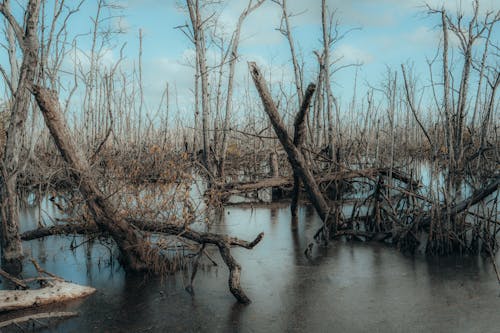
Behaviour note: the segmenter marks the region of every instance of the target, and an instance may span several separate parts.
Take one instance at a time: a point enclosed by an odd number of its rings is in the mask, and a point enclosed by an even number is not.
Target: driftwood
[[[3,312],[39,306],[81,298],[90,295],[96,291],[94,288],[57,280],[53,280],[47,287],[35,290],[0,290],[0,312]]]
[[[78,316],[78,313],[74,312],[47,312],[45,313],[40,313],[29,315],[18,317],[13,319],[7,320],[0,322],[0,328],[4,328],[13,325],[17,325],[32,321],[38,322],[40,320],[58,318],[68,318]]]

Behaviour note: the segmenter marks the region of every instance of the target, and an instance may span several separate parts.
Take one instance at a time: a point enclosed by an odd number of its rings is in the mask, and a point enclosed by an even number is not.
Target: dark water
[[[312,262],[302,254],[320,223],[310,207],[302,207],[299,231],[291,232],[289,207],[285,204],[263,207],[231,207],[224,209],[222,221],[213,229],[249,240],[264,230],[265,238],[254,250],[234,249],[233,253],[242,266],[242,284],[253,303],[246,307],[236,303],[227,286],[228,271],[216,252],[211,252],[220,264],[218,267],[207,267],[199,272],[195,282],[195,296],[185,293],[186,275],[181,273],[169,277],[157,278],[125,274],[103,245],[86,242],[85,238],[51,237],[43,241],[32,241],[24,244],[25,250],[40,262],[45,269],[74,282],[98,288],[97,293],[85,299],[61,305],[46,307],[47,311],[71,310],[79,312],[79,317],[61,322],[45,331],[69,332],[315,332],[500,332],[500,289],[490,262],[483,258],[457,257],[429,259],[421,257],[405,257],[395,249],[378,244],[333,242],[328,248],[315,248]],[[27,210],[25,214],[25,230],[36,226],[37,212]],[[67,250],[71,243],[83,244],[74,251]],[[26,275],[34,274],[31,268],[26,268]],[[46,205],[46,215],[50,215],[50,206]]]

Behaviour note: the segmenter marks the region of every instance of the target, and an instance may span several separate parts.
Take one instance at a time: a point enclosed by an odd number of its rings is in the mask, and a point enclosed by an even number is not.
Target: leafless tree
[[[41,0],[29,0],[25,12],[25,19],[24,26],[17,21],[9,9],[8,3],[2,2],[0,6],[0,12],[13,30],[22,53],[23,57],[19,72],[19,80],[11,102],[10,121],[7,131],[7,135],[3,158],[0,186],[0,197],[2,217],[2,260],[6,263],[18,261],[22,256],[22,248],[19,236],[19,200],[17,188],[17,177],[23,164],[20,158],[23,143],[26,137],[25,126],[31,99],[30,87],[35,82],[38,63],[39,42],[38,37],[38,24]]]
[[[229,135],[228,134],[233,105],[233,96],[234,84],[235,66],[238,59],[238,49],[242,25],[249,14],[263,4],[265,0],[258,0],[256,1],[250,0],[246,8],[240,15],[235,29],[232,36],[230,44],[230,52],[229,69],[227,85],[227,92],[223,132],[222,147],[219,160],[219,176],[224,180],[224,165],[227,152]]]

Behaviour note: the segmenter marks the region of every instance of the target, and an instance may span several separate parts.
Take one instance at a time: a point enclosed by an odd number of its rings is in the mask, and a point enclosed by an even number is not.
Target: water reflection
[[[371,331],[394,332],[405,330],[416,331],[466,331],[497,332],[498,326],[499,290],[491,264],[479,257],[417,258],[405,257],[395,249],[383,245],[336,241],[325,247],[314,246],[313,261],[308,260],[302,253],[321,223],[311,206],[300,206],[298,230],[292,231],[289,206],[284,203],[271,206],[229,207],[214,214],[221,220],[212,225],[211,231],[222,232],[246,239],[252,239],[261,231],[265,232],[264,240],[253,250],[234,249],[234,255],[243,267],[242,284],[253,302],[249,307],[237,304],[227,288],[227,270],[223,264],[213,268],[207,264],[198,274],[194,284],[195,292],[194,297],[184,291],[188,276],[183,274],[158,278],[148,276],[126,274],[117,263],[115,254],[98,241],[88,241],[83,237],[50,237],[43,241],[24,242],[24,247],[47,270],[74,282],[94,286],[99,292],[85,300],[47,308],[47,310],[74,310],[80,313],[79,317],[65,321],[47,331],[74,332],[100,331],[147,332],[244,332],[297,331],[360,332]],[[23,230],[37,225],[32,221],[24,221]],[[34,269],[28,265],[24,275],[34,276]],[[211,255],[221,264],[217,251],[211,249]],[[68,250],[72,244],[82,244],[73,251]]]

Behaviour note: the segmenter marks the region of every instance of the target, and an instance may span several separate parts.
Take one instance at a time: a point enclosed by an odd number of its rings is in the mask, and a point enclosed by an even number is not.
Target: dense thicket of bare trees
[[[325,224],[324,232],[336,237],[394,238],[396,244],[416,243],[415,230],[429,232],[429,246],[444,254],[467,245],[466,234],[473,232],[475,240],[495,237],[498,223],[490,224],[492,213],[476,214],[472,224],[461,214],[497,190],[500,155],[498,126],[499,46],[492,36],[500,17],[500,11],[483,13],[478,0],[474,1],[472,16],[429,7],[427,12],[439,22],[442,41],[434,58],[428,61],[428,81],[421,80],[410,63],[387,69],[384,79],[366,83],[366,94],[357,94],[357,68],[353,99],[345,108],[333,88],[337,71],[362,64],[339,64],[334,52],[336,45],[352,31],[342,29],[334,9],[321,0],[318,21],[321,28],[317,50],[302,50],[293,30],[294,18],[286,0],[248,0],[232,30],[220,24],[221,0],[186,0],[178,3],[188,22],[177,29],[192,42],[194,75],[192,100],[179,107],[173,78],[166,78],[160,105],[153,107],[144,99],[143,34],[140,29],[136,62],[124,62],[125,45],[119,42],[119,31],[108,22],[121,8],[108,0],[93,1],[94,11],[88,36],[70,34],[67,27],[84,2],[30,0],[25,3],[23,20],[13,15],[11,0],[3,0],[0,9],[5,25],[6,64],[0,66],[5,88],[6,138],[3,147],[0,184],[2,262],[9,263],[23,258],[19,230],[19,203],[25,193],[37,193],[37,199],[50,190],[59,193],[77,193],[87,206],[74,209],[91,223],[62,231],[97,229],[112,236],[130,269],[148,269],[153,258],[162,257],[160,245],[151,245],[148,232],[177,236],[194,248],[195,268],[208,243],[216,246],[230,271],[229,287],[239,302],[250,302],[239,286],[240,267],[230,253],[230,246],[254,247],[263,236],[250,243],[221,236],[189,230],[196,214],[189,196],[194,173],[201,174],[215,191],[236,180],[265,180],[271,171],[276,184],[292,184],[292,215],[297,225],[297,209],[302,187]],[[247,18],[260,10],[263,4],[275,6],[282,13],[275,26],[289,45],[291,82],[265,79],[276,74],[273,65],[262,66],[250,61],[248,77],[238,77],[236,68],[241,61],[240,44]],[[374,190],[367,200],[366,230],[354,230],[355,212],[350,220],[342,218],[339,200],[352,185],[346,180],[355,174],[363,176]],[[163,184],[170,199],[134,219],[135,212],[124,207],[128,199],[124,189],[138,188],[132,207],[143,205],[144,183]],[[402,174],[400,168],[413,175],[415,159],[431,163],[431,168],[446,174],[446,185],[433,175],[428,193],[417,192],[413,178]],[[466,176],[474,193],[468,200],[461,200],[457,187]],[[79,49],[80,38],[88,38],[89,52]],[[118,56],[110,63],[103,60],[111,48]],[[215,196],[205,196],[207,206],[216,205]],[[319,175],[330,175],[330,182],[318,180]],[[171,211],[167,219],[162,215],[165,210]],[[46,121],[38,116],[41,107]],[[497,242],[483,241],[494,248]],[[51,233],[45,228],[40,237]],[[150,218],[156,223],[141,223]],[[188,116],[180,111],[188,107]],[[408,187],[395,186],[397,181]],[[459,44],[450,43],[452,36]],[[314,82],[305,89],[305,82]]]

